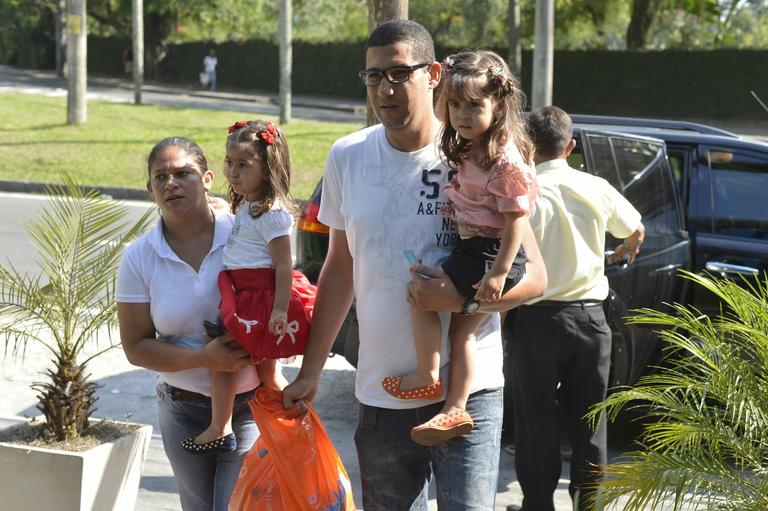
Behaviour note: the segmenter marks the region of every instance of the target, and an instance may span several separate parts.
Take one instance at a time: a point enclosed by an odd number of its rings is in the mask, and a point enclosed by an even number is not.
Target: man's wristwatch
[[[473,298],[469,298],[462,306],[462,314],[467,315],[471,315],[477,312],[480,306],[480,302]]]

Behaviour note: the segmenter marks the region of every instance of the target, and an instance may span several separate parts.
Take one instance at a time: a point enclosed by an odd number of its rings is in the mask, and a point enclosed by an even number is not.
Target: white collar
[[[178,261],[179,259],[168,244],[163,235],[163,220],[160,216],[155,226],[148,234],[148,241],[150,245],[159,257]],[[232,222],[230,213],[224,212],[216,213],[218,212],[211,210],[214,215],[215,222],[214,227],[214,235],[212,245],[209,253],[226,245],[229,232],[227,228]]]

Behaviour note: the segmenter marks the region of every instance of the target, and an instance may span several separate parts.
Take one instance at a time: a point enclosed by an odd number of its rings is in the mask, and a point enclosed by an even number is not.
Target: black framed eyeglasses
[[[367,87],[374,87],[379,85],[384,77],[388,80],[390,84],[398,84],[403,83],[409,80],[413,71],[429,66],[432,63],[421,63],[410,66],[395,66],[385,70],[371,69],[362,70],[359,73],[360,78]]]

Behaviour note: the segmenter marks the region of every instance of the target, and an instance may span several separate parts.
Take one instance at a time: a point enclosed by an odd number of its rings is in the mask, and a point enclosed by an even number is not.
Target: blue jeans
[[[424,447],[410,440],[410,429],[428,420],[442,409],[442,402],[419,408],[400,410],[373,407],[361,404],[358,428],[355,434],[361,477],[364,509],[368,511],[427,511],[428,485],[433,474],[435,478],[438,508],[442,511],[494,510],[499,467],[503,410],[503,389],[494,389],[477,392],[470,395],[467,407],[476,427],[468,434],[434,447]]]
[[[217,82],[216,71],[209,71],[208,74],[208,85],[210,90],[212,91],[216,91]]]
[[[159,421],[165,453],[169,460],[179,491],[182,509],[186,511],[226,511],[235,484],[238,478],[243,459],[258,435],[258,430],[252,418],[247,402],[253,395],[252,391],[236,395],[233,417],[233,427],[238,446],[235,452],[224,454],[190,454],[181,447],[181,443],[186,437],[197,435],[209,425],[211,418],[211,398],[195,397],[183,400],[173,400],[173,388],[164,383],[160,383],[157,388]]]

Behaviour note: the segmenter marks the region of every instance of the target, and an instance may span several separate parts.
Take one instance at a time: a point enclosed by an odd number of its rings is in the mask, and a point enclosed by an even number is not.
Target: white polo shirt
[[[149,303],[151,317],[160,340],[182,347],[201,348],[205,345],[202,322],[206,320],[216,322],[219,315],[218,308],[220,297],[218,286],[218,274],[223,268],[222,256],[224,247],[233,225],[233,216],[227,213],[217,213],[215,217],[214,238],[211,248],[197,272],[174,253],[164,238],[161,218],[155,227],[127,247],[123,255],[117,279],[116,301],[124,303]],[[210,371],[203,367],[174,372],[159,372],[159,379],[172,386],[210,396]],[[254,388],[259,384],[258,373],[252,365],[237,373],[236,386],[237,394]]]
[[[604,272],[605,233],[609,232],[617,238],[627,238],[641,225],[641,215],[627,199],[605,180],[587,173],[572,169],[564,158],[539,163],[536,168],[539,191],[530,222],[539,244],[548,275],[548,286],[543,296],[528,303],[544,300],[566,301],[585,300],[605,300],[609,291],[609,284]]]

